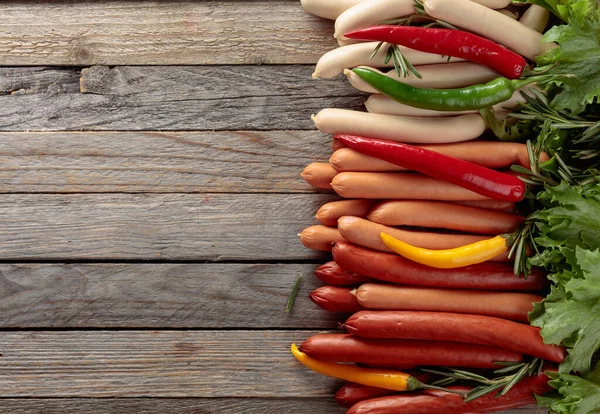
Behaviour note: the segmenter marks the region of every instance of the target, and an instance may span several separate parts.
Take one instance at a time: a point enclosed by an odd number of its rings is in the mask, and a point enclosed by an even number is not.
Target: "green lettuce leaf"
[[[537,196],[544,208],[532,214],[540,233],[535,242],[544,249],[530,260],[532,264],[545,267],[548,271],[548,276],[554,283],[548,296],[540,303],[534,305],[534,309],[529,316],[532,325],[540,327],[545,342],[566,347],[568,352],[566,359],[560,366],[560,372],[575,372],[586,373],[590,371],[593,356],[600,347],[600,182],[583,186],[572,186],[565,182],[555,186],[548,186]]]
[[[560,372],[576,372],[587,373],[591,370],[592,357],[600,348],[600,282],[600,250],[594,251],[587,250],[577,247],[575,253],[577,264],[572,270],[566,270],[567,274],[556,274],[553,278],[562,282],[553,286],[550,294],[540,303],[536,304],[530,315],[530,323],[541,328],[541,334],[545,342],[567,347],[568,355],[560,366]]]
[[[547,42],[556,42],[560,47],[548,51],[537,59],[537,64],[540,69],[546,68],[548,74],[556,75],[557,78],[545,83],[548,86],[556,86],[551,91],[554,95],[550,105],[556,110],[567,110],[574,114],[578,114],[584,111],[587,105],[596,102],[600,93],[600,9],[597,0],[547,0],[531,2],[544,6],[569,24],[553,26],[544,36],[543,40]]]
[[[570,185],[563,181],[558,186],[548,187],[537,196],[546,208],[538,211],[531,216],[537,221],[537,225],[543,235],[535,241],[540,245],[551,248],[563,248],[560,254],[565,254],[573,259],[572,255],[567,254],[570,248],[573,252],[576,245],[591,250],[600,249],[600,183],[584,187]]]
[[[537,397],[539,405],[549,406],[551,411],[560,414],[594,414],[600,412],[600,364],[597,364],[595,368],[589,376],[582,377],[561,373],[548,373],[552,380],[548,383],[557,391],[553,395]]]

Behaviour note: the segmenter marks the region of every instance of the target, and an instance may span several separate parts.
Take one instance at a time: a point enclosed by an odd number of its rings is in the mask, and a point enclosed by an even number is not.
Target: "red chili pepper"
[[[521,76],[527,64],[525,58],[492,41],[474,34],[458,30],[404,26],[382,25],[358,30],[345,34],[345,37],[364,40],[381,41],[404,46],[419,51],[461,58],[484,65],[496,71],[506,78],[516,79]]]
[[[514,202],[520,201],[524,198],[525,184],[518,177],[506,174],[422,148],[391,141],[368,138],[352,135],[341,134],[334,136],[337,140],[362,153],[421,173],[440,180],[454,184],[493,199]]]

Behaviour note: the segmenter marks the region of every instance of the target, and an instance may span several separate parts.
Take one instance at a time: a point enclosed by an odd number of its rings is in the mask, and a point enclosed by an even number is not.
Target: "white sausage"
[[[518,14],[514,13],[509,10],[505,9],[498,9],[497,11],[502,14],[514,20],[517,20],[518,18]]]
[[[411,76],[400,78],[394,69],[384,74],[389,77],[410,85],[418,87],[439,89],[442,88],[456,88],[468,86],[476,84],[485,83],[501,76],[496,72],[490,69],[485,66],[470,62],[456,62],[458,63],[427,65],[415,67],[421,75],[421,80],[413,74],[409,75]],[[348,78],[351,85],[358,90],[369,93],[379,93],[363,80],[355,73],[349,70],[343,72]],[[370,67],[366,68],[376,70]]]
[[[520,54],[532,60],[556,45],[549,43],[543,43],[541,34],[517,21],[498,12],[481,5],[473,3],[469,0],[424,0],[425,10],[431,16],[467,30],[474,32],[482,36],[499,43]]]
[[[344,34],[354,30],[373,26],[383,21],[411,15],[415,13],[414,0],[368,0],[355,5],[344,12],[336,19],[335,26],[335,32],[334,36],[340,45],[344,45],[361,42],[359,40],[346,38]]]
[[[313,78],[332,78],[342,73],[344,69],[365,65],[376,67],[393,67],[391,59],[386,65],[384,62],[387,48],[387,44],[383,44],[373,59],[369,59],[371,55],[378,43],[379,42],[369,42],[350,45],[337,48],[323,55],[317,63],[313,74]],[[402,54],[414,65],[442,64],[448,62],[448,58],[441,55],[426,53],[403,47],[400,47]],[[453,58],[449,62],[456,62],[464,60]]]
[[[444,117],[434,118],[398,116],[369,113],[342,109],[328,108],[322,110],[312,118],[317,128],[324,133],[333,134],[343,133],[360,135],[368,137],[411,143],[444,143],[468,141],[478,137],[486,130],[486,125],[479,114],[470,114],[453,117]]]
[[[346,10],[365,0],[301,0],[301,4],[306,11],[314,15],[327,19],[334,20]]]
[[[492,9],[501,9],[505,7],[506,7],[512,3],[512,0],[471,0],[473,1],[480,4]]]
[[[409,16],[415,13],[414,0],[366,0],[346,10],[336,19],[334,36],[340,45],[346,45],[360,42],[360,40],[346,38],[344,34],[355,30],[373,26],[385,21],[397,18]],[[500,9],[509,5],[512,0],[471,0],[490,8]]]
[[[547,25],[550,17],[550,12],[546,9],[540,6],[536,5],[531,5],[524,13],[522,17],[519,20],[519,22],[525,25],[538,32],[543,33],[543,32]]]
[[[439,111],[416,108],[401,103],[380,94],[372,94],[364,104],[368,112],[383,114],[407,116],[434,116],[438,117],[445,116],[460,115],[479,112],[475,110],[471,111]],[[494,105],[493,108],[497,115],[500,119],[504,117],[506,111],[516,107],[518,103],[526,102],[520,92],[521,90],[528,91],[528,86],[514,92],[510,99],[504,102]]]

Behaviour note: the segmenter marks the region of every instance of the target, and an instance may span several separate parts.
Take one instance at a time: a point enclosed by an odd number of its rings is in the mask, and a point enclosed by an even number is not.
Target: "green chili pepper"
[[[542,76],[511,80],[501,77],[484,84],[480,84],[456,89],[432,89],[415,87],[398,81],[373,70],[364,68],[356,68],[352,71],[371,86],[383,94],[401,103],[419,108],[441,111],[457,111],[476,110],[492,106],[510,99],[516,90],[528,84],[541,80]]]

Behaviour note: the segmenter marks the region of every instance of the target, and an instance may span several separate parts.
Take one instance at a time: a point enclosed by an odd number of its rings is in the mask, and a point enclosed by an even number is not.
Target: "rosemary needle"
[[[300,274],[297,279],[293,287],[287,302],[285,312],[289,314],[294,304],[296,298],[299,292],[300,287],[302,280],[302,275]]]

